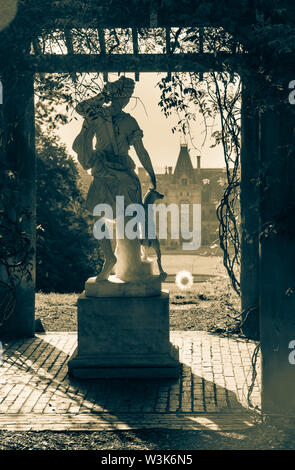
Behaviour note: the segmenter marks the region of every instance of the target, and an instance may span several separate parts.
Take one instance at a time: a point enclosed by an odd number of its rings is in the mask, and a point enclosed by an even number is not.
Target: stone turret
[[[187,144],[181,144],[178,158],[174,172],[173,179],[173,183],[182,183],[182,181],[186,181],[186,184],[195,184],[195,175],[188,149]]]

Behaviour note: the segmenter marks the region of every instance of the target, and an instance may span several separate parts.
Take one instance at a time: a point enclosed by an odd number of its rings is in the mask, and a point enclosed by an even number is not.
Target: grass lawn
[[[231,328],[238,323],[230,317],[237,314],[239,307],[239,298],[233,291],[227,279],[221,279],[194,284],[190,290],[184,291],[178,288],[174,283],[164,284],[163,288],[170,291],[170,328],[173,330],[200,330],[207,331],[213,327]],[[36,296],[36,317],[40,318],[46,331],[73,331],[77,329],[77,312],[76,305],[78,294],[60,294],[52,293],[48,294],[38,293]]]

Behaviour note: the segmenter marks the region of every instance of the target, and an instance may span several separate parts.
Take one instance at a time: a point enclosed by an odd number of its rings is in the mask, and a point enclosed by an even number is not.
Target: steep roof
[[[195,178],[194,171],[189,153],[188,149],[187,144],[181,144],[178,158],[174,172],[173,179],[173,183],[175,183],[179,181],[183,176],[185,176],[189,178],[191,183],[195,183]]]

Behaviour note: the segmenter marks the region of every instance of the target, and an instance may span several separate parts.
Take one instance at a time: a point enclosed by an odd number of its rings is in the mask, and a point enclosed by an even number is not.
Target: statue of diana
[[[77,153],[79,161],[85,170],[91,169],[93,180],[89,188],[86,203],[87,209],[93,214],[94,208],[99,204],[106,204],[112,208],[112,222],[116,222],[116,196],[124,196],[124,206],[134,203],[142,205],[142,196],[140,182],[135,172],[135,165],[128,153],[131,145],[133,146],[140,161],[150,177],[152,188],[156,190],[156,179],[150,157],[143,143],[143,133],[135,119],[122,109],[128,104],[134,90],[134,80],[122,76],[119,80],[105,84],[101,93],[78,104],[76,110],[84,119],[81,131],[74,141],[73,150]],[[114,267],[118,278],[124,281],[136,280],[144,275],[144,264],[141,259],[140,239],[117,238],[115,253],[110,239],[106,235],[100,242],[105,259],[102,271],[96,276],[96,281],[107,280]],[[96,141],[95,148],[93,148],[94,136]],[[126,216],[123,224],[127,223]]]

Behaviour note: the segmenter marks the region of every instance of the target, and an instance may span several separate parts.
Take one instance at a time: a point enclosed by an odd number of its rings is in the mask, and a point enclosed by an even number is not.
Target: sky
[[[178,117],[175,115],[167,119],[158,104],[160,100],[160,89],[156,85],[164,74],[148,73],[141,73],[138,82],[136,82],[134,94],[124,111],[129,112],[137,121],[144,134],[144,144],[149,154],[156,172],[163,172],[166,166],[172,166],[174,169],[179,152],[180,143],[185,143],[184,137],[177,133],[173,134],[171,129],[178,122]],[[197,167],[197,155],[201,155],[201,166],[204,168],[216,168],[225,167],[224,163],[223,150],[221,145],[214,148],[210,148],[213,142],[209,136],[203,145],[204,135],[201,115],[194,124],[192,135],[194,139],[194,144],[197,148],[193,147],[188,138],[187,141],[193,166]],[[82,120],[75,112],[74,116],[78,119],[73,119],[66,125],[61,126],[58,133],[61,139],[66,145],[69,152],[76,159],[76,154],[72,150],[72,144],[76,136],[80,131],[82,124]],[[139,166],[139,162],[133,148],[130,148],[130,154],[137,166]],[[109,80],[113,81],[118,79],[118,74],[109,74]],[[214,131],[218,129],[218,125],[215,123]],[[134,78],[132,74],[125,75]],[[137,101],[135,97],[139,98]]]

